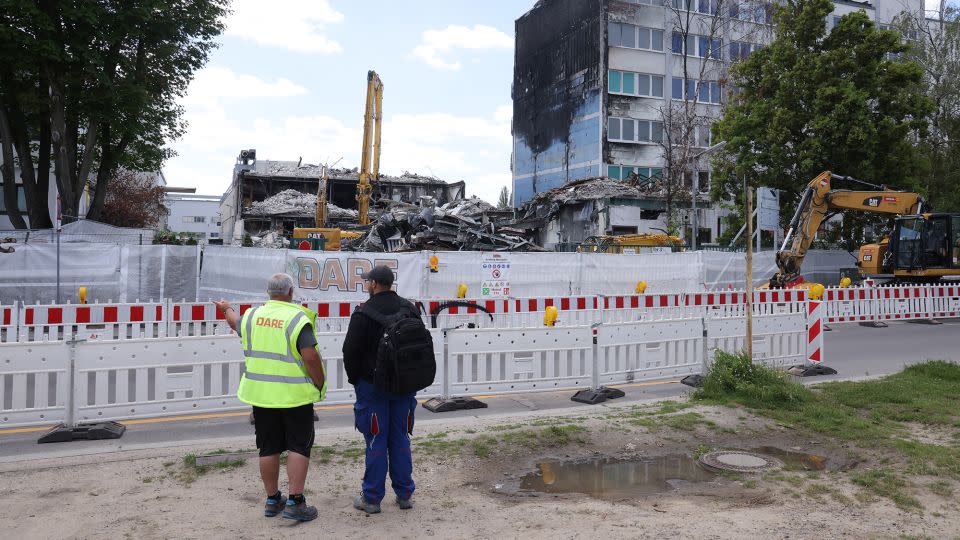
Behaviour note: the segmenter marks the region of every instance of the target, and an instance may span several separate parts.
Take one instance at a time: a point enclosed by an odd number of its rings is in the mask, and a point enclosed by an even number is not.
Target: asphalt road
[[[900,322],[892,323],[886,328],[872,328],[851,324],[835,325],[825,338],[825,357],[828,365],[838,370],[838,375],[806,378],[804,382],[811,383],[825,380],[858,378],[893,373],[901,370],[905,365],[930,359],[960,360],[960,320],[949,320],[940,325]],[[70,443],[37,445],[36,440],[45,430],[0,430],[0,464],[32,459],[57,458],[130,450],[142,450],[160,447],[202,445],[214,440],[247,440],[248,446],[253,447],[253,430],[244,411],[132,421],[127,424],[127,431],[121,439],[105,441],[77,441]],[[562,391],[489,397],[482,399],[490,406],[485,409],[434,414],[422,409],[418,411],[418,425],[454,422],[461,424],[472,418],[502,415],[528,414],[534,411],[557,412],[564,409],[592,406],[569,401],[572,391]],[[670,399],[688,393],[691,389],[672,380],[619,386],[627,395],[610,403],[617,405],[638,401]],[[354,424],[350,404],[319,408],[318,428],[348,428]]]

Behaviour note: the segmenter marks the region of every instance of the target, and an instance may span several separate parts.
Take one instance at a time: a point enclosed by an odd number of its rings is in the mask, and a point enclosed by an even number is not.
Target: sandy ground
[[[263,495],[255,459],[233,468],[215,469],[199,475],[182,461],[186,454],[215,448],[155,450],[6,465],[0,473],[0,523],[4,538],[20,540],[38,538],[423,538],[899,538],[906,535],[945,538],[960,536],[957,483],[951,481],[954,492],[940,496],[918,488],[914,494],[924,509],[905,513],[885,498],[870,497],[849,481],[851,472],[871,467],[881,456],[814,438],[803,438],[773,423],[731,409],[699,407],[678,414],[696,411],[708,422],[684,427],[635,426],[611,417],[609,407],[585,415],[546,420],[585,428],[565,444],[545,448],[492,440],[518,430],[503,429],[545,422],[528,416],[459,422],[443,432],[418,433],[415,439],[415,478],[418,484],[413,511],[399,511],[389,493],[381,514],[369,517],[351,508],[352,497],[358,492],[362,468],[356,456],[363,447],[358,433],[319,430],[317,444],[337,449],[316,453],[308,479],[308,501],[320,509],[320,519],[304,524],[262,516]],[[779,475],[722,475],[709,482],[687,484],[660,494],[611,499],[572,494],[537,494],[512,489],[520,476],[535,470],[538,462],[547,459],[581,459],[595,456],[642,457],[696,453],[705,448],[756,448],[764,445],[828,456],[828,469],[822,472],[793,471]],[[471,440],[486,436],[489,453],[480,458]],[[940,479],[912,478],[919,486]]]

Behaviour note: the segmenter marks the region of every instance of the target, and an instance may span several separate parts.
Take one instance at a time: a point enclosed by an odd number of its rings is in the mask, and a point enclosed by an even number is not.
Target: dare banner
[[[297,286],[296,299],[327,301],[327,300],[362,301],[368,297],[361,275],[379,265],[384,265],[392,269],[395,277],[394,288],[400,295],[409,298],[416,298],[420,296],[421,271],[419,254],[359,253],[312,251],[288,251],[286,265],[289,273],[294,277]]]

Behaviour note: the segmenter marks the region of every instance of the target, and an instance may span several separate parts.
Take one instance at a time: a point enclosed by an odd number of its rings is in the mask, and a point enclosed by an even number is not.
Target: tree
[[[960,9],[941,0],[935,15],[928,19],[923,12],[916,14],[904,13],[894,26],[912,45],[904,56],[921,66],[933,106],[927,119],[929,134],[920,150],[929,166],[921,183],[928,200],[938,211],[960,211],[960,190],[955,189],[960,180]]]
[[[667,17],[671,52],[670,61],[678,64],[672,71],[681,75],[670,79],[672,86],[666,89],[668,99],[659,111],[663,126],[663,135],[659,141],[665,167],[660,183],[665,202],[669,234],[679,234],[681,226],[677,203],[691,200],[695,179],[710,170],[703,151],[710,145],[711,125],[719,114],[719,107],[726,103],[728,64],[724,62],[723,48],[728,49],[729,58],[733,63],[749,54],[769,31],[765,23],[769,21],[772,6],[767,0],[673,0],[667,4]],[[699,182],[699,190],[706,190],[710,185],[705,179]]]
[[[510,193],[507,187],[503,186],[500,192],[497,208],[502,210],[510,208]]]
[[[151,175],[124,170],[119,170],[111,180],[111,186],[104,205],[100,220],[109,224],[122,227],[147,228],[157,227],[169,212],[164,205],[164,193],[163,188],[157,185]]]
[[[714,157],[713,196],[717,199],[739,195],[744,177],[751,186],[767,186],[785,190],[788,196],[780,200],[795,201],[795,196],[815,175],[824,170],[908,189],[916,188],[924,167],[914,141],[926,134],[925,118],[932,105],[924,93],[922,69],[914,62],[896,57],[908,49],[896,31],[878,30],[862,11],[844,15],[829,34],[825,29],[825,18],[834,10],[831,0],[790,0],[776,11],[776,35],[771,44],[762,48],[731,69],[732,82],[741,92],[726,109],[723,118],[713,126],[715,139],[728,141],[724,155]],[[788,220],[793,211],[787,207],[780,215]]]
[[[15,150],[27,201],[27,212],[32,227],[49,226],[47,214],[48,177],[52,167],[66,222],[76,218],[83,189],[90,183],[96,186],[87,217],[100,219],[112,176],[120,167],[133,170],[158,170],[164,160],[173,154],[164,144],[182,134],[185,128],[177,98],[183,95],[195,71],[204,65],[221,31],[229,0],[0,0],[0,143],[5,165]],[[8,201],[14,190],[11,168],[3,167],[4,195]],[[16,227],[26,225],[11,214]]]

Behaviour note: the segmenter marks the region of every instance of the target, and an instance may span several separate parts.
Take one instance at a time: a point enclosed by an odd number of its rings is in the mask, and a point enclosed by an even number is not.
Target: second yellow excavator
[[[800,272],[804,258],[820,227],[831,215],[839,211],[852,210],[896,216],[891,234],[878,243],[865,245],[860,248],[857,265],[863,277],[877,277],[900,281],[932,281],[951,276],[960,276],[960,214],[945,214],[923,213],[925,203],[919,194],[895,190],[825,171],[812,180],[804,190],[782,246],[775,256],[778,271],[770,281],[771,288],[789,288],[803,282]],[[832,179],[855,182],[875,189],[863,191],[831,188]]]

